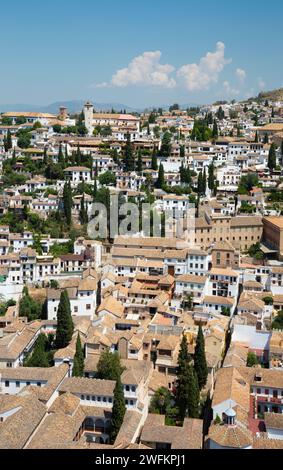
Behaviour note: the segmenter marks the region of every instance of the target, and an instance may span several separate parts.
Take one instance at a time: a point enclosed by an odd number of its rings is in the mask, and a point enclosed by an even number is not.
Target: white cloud
[[[103,83],[99,83],[93,86],[96,88],[108,88],[111,86],[106,82],[101,82]]]
[[[244,69],[238,68],[236,70],[236,75],[238,79],[241,82],[239,83],[244,83],[244,82],[246,78],[246,73]]]
[[[118,87],[125,87],[130,85],[153,86],[168,88],[174,88],[176,85],[176,81],[169,76],[175,69],[174,67],[168,64],[163,65],[160,63],[161,55],[161,51],[148,51],[150,52],[145,52],[141,55],[134,58],[127,67],[119,70],[114,74],[111,81],[111,85]]]
[[[190,91],[204,90],[209,88],[211,84],[218,82],[219,76],[223,70],[226,64],[230,63],[232,61],[225,58],[225,44],[222,42],[218,42],[216,45],[216,50],[213,52],[208,52],[205,56],[201,58],[198,64],[194,63],[185,65],[180,68],[177,73],[178,77],[184,80],[187,88]]]
[[[228,81],[224,81],[223,84],[224,90],[226,94],[227,95],[232,96],[236,96],[240,94],[240,92],[239,90],[232,87]]]
[[[258,85],[260,89],[264,89],[266,85],[266,84],[262,78],[260,76],[258,79]]]

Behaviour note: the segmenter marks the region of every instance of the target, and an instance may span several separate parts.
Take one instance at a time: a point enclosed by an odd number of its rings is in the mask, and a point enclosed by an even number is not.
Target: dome
[[[227,417],[234,418],[236,417],[236,413],[235,410],[231,407],[225,411],[225,414]]]

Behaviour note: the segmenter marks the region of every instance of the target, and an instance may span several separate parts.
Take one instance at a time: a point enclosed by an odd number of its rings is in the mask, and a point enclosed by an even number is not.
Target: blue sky
[[[1,2],[0,30],[1,34],[0,103],[18,103],[47,104],[51,102],[76,99],[90,99],[100,102],[117,102],[136,107],[173,103],[204,103],[222,99],[243,98],[257,93],[262,89],[270,89],[283,86],[283,37],[282,32],[283,2],[279,0],[241,0],[237,2],[203,0],[199,2],[187,0],[144,0],[137,2],[130,0],[113,1],[73,0],[15,0],[11,2]]]

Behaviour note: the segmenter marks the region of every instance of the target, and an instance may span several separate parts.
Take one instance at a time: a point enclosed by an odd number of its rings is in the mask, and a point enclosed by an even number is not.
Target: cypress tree
[[[255,139],[255,143],[258,143],[259,139],[258,138],[258,133],[256,130]]]
[[[205,195],[206,193],[207,186],[207,182],[206,169],[204,169],[202,179],[202,194]]]
[[[264,144],[268,144],[269,142],[269,138],[267,133],[265,133],[264,139],[263,143],[264,141]]]
[[[73,203],[72,198],[72,193],[71,186],[70,182],[66,182],[64,186],[63,193],[63,201],[64,213],[68,226],[72,225],[71,224],[72,218],[72,207]]]
[[[187,400],[188,416],[191,418],[198,418],[199,416],[199,390],[197,377],[195,372],[193,368],[189,365],[187,368]]]
[[[268,160],[268,168],[271,170],[275,169],[276,165],[276,147],[274,143],[272,143],[272,144],[269,151]]]
[[[88,222],[88,217],[87,210],[85,204],[85,198],[84,193],[81,199],[80,208],[79,216],[81,224],[84,225]]]
[[[208,172],[208,186],[211,191],[213,191],[215,186],[214,166],[213,162],[209,165]]]
[[[83,377],[84,373],[84,355],[81,343],[80,335],[79,332],[77,336],[76,347],[76,352],[74,358],[74,362],[72,374],[73,377]]]
[[[185,157],[185,147],[186,146],[182,145],[180,147],[180,157],[183,158]]]
[[[215,140],[218,136],[218,129],[217,122],[214,118],[213,126],[212,135],[212,136]]]
[[[45,349],[45,347],[47,340],[46,336],[44,334],[40,334],[37,339],[31,356],[25,361],[24,366],[27,367],[40,367],[47,368],[49,367],[49,363],[47,355]]]
[[[283,159],[283,140],[282,138],[281,147],[281,155]]]
[[[169,157],[171,153],[171,135],[169,132],[165,132],[162,139],[161,147],[160,151],[160,155],[164,157]]]
[[[125,167],[125,171],[129,172],[134,171],[135,167],[134,157],[133,152],[133,147],[131,141],[130,134],[127,134],[127,139],[125,148],[124,159]]]
[[[142,165],[142,157],[141,150],[139,150],[138,153],[137,168],[137,172],[141,173],[143,168]]]
[[[12,138],[10,130],[8,130],[7,135],[7,146],[8,150],[12,149]]]
[[[65,348],[70,342],[72,338],[74,327],[72,318],[71,313],[70,303],[68,293],[66,290],[61,293],[60,300],[58,308],[57,317],[56,345],[57,349]]]
[[[182,340],[180,345],[180,349],[178,357],[177,383],[176,392],[176,402],[178,407],[180,419],[183,420],[186,416],[188,404],[188,369],[189,363],[188,346],[187,339],[185,335],[183,335]]]
[[[157,158],[156,153],[156,149],[155,146],[152,153],[151,168],[151,169],[156,171],[158,168]]]
[[[46,165],[47,165],[47,148],[45,145],[44,149],[43,158],[43,164]]]
[[[116,383],[114,391],[114,398],[112,411],[112,415],[110,437],[110,443],[114,444],[117,436],[122,425],[126,411],[126,408],[123,388],[120,376]]]
[[[65,163],[67,163],[69,159],[68,151],[67,146],[67,144],[65,144]]]
[[[62,144],[60,143],[58,155],[57,160],[58,158],[58,163],[60,166],[64,166],[64,157],[62,148]]]
[[[205,351],[205,343],[202,329],[203,328],[199,327],[194,356],[194,367],[197,377],[198,381],[198,385],[200,390],[206,385],[208,373],[206,358]]]
[[[203,175],[201,170],[198,175],[197,186],[197,192],[200,197],[202,195],[203,185]]]
[[[163,163],[160,163],[159,168],[158,174],[158,178],[156,182],[156,188],[162,189],[165,184],[165,181],[164,168],[162,164]]]
[[[78,166],[82,164],[82,156],[79,144],[78,144],[77,148],[76,157],[75,156],[76,160],[76,163]]]
[[[97,180],[95,177],[94,181],[93,194],[93,202],[97,201],[96,200],[97,192]]]

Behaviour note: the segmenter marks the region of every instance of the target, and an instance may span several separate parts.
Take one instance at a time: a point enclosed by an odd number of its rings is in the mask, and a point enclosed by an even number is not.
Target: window
[[[19,388],[20,386],[20,382],[18,381],[16,381],[16,387]]]
[[[265,395],[269,395],[269,389],[265,389]]]
[[[128,385],[126,385],[125,389],[126,387],[126,391],[130,391],[130,386]]]
[[[41,387],[41,382],[37,382],[37,387]]]
[[[31,383],[28,381],[26,382],[26,386],[30,386]]]
[[[5,381],[5,387],[9,387],[9,381]]]
[[[97,398],[98,403],[99,402],[101,402],[101,397],[99,395]]]
[[[74,308],[74,313],[78,313],[78,308],[76,305]]]
[[[85,396],[83,395],[81,395],[81,400],[84,400],[85,398]]]
[[[257,394],[261,394],[261,389],[259,388],[257,388]]]
[[[86,310],[90,310],[91,308],[91,304],[87,304],[86,306]]]
[[[107,403],[105,402],[107,402],[107,398],[105,397],[103,397],[103,402]]]

